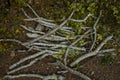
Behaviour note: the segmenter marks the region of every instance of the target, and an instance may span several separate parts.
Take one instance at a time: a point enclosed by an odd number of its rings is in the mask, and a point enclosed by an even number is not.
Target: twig
[[[85,43],[81,44],[81,46],[88,45],[86,44],[91,43],[91,41],[86,41],[88,42],[83,42]]]
[[[29,4],[26,5],[32,10],[32,11],[35,15],[35,16],[39,18],[39,16]]]
[[[85,65],[88,64],[90,61],[93,61],[96,57],[103,56],[104,55],[104,53],[108,53],[109,52],[115,51],[115,49],[104,49],[104,50],[100,50],[96,56],[93,57],[88,61],[81,65],[80,67],[84,67]],[[103,55],[102,55],[103,54]]]
[[[94,38],[92,46],[91,46],[90,50],[91,52],[94,47],[96,42],[97,37],[97,33],[96,28],[99,21],[102,14],[100,11],[100,14],[95,23],[93,27],[94,33]]]
[[[54,22],[54,20],[49,20],[39,16],[32,7],[28,4],[27,5],[32,11],[38,19],[40,19],[44,21],[50,22]]]
[[[58,74],[64,74],[68,72],[68,70],[60,70],[62,71],[57,71]]]
[[[90,17],[95,17],[91,14],[89,14],[82,20],[70,19],[71,21],[78,22],[84,22]]]
[[[31,49],[31,47],[25,46],[21,41],[14,39],[0,39],[0,42],[15,42],[27,48],[27,49]]]
[[[112,36],[110,36],[106,38],[96,49],[96,50],[93,51],[88,53],[81,56],[69,65],[71,66],[72,67],[77,64],[81,61],[89,57],[97,55],[100,50],[106,42],[112,38]]]
[[[27,77],[40,78],[44,80],[47,80],[52,79],[56,80],[60,79],[60,80],[64,80],[64,77],[61,75],[54,74],[45,76],[44,75],[36,74],[19,74],[17,75],[8,75],[4,76],[4,79],[8,78],[11,79],[19,78],[23,77]],[[63,79],[61,79],[61,78],[62,78]]]
[[[54,52],[49,50],[45,50],[40,52],[39,52],[35,54],[28,56],[15,63],[9,67],[9,69],[13,69],[14,68],[25,61],[29,60],[30,59],[34,58],[43,54],[47,52],[51,53],[55,53]]]
[[[65,80],[65,77],[61,75],[54,74],[52,75],[48,75],[46,78],[46,76],[42,79],[45,80],[51,80],[49,79],[58,80]]]
[[[23,8],[21,9],[24,14],[27,18],[31,18],[24,10]]]
[[[20,70],[28,67],[36,63],[37,61],[42,59],[46,57],[47,56],[55,54],[53,52],[52,54],[48,53],[49,54],[44,53],[43,55],[37,58],[36,58],[29,63],[20,67],[16,68],[11,71],[10,71],[6,74],[11,74]]]
[[[115,51],[117,49],[111,48],[113,49],[107,49],[101,50],[98,52],[99,54],[104,53]]]
[[[31,20],[39,23],[44,26],[49,27],[47,28],[53,29],[59,26],[60,25],[58,25],[54,23],[47,22],[40,19],[34,19],[30,18],[32,19],[23,19],[26,21],[31,21]],[[67,32],[71,32],[72,30],[72,28],[71,27],[63,26],[60,30],[66,31]]]
[[[84,30],[91,29],[91,27],[87,27],[83,26],[85,27],[79,27]]]
[[[65,23],[67,23],[67,22],[72,16],[74,12],[74,10],[73,10],[69,17],[57,27],[51,31],[50,31],[44,35],[43,36],[39,36],[39,37],[30,41],[26,43],[23,44],[25,45],[29,45],[34,42],[39,40],[40,39],[44,38],[50,35],[59,29],[62,28]]]
[[[43,38],[43,40],[54,41],[64,41],[68,40],[66,37],[63,37],[54,35],[50,35],[50,36]],[[36,38],[41,35],[38,34],[30,33],[29,33],[25,34],[30,38]],[[69,40],[74,39],[77,37],[70,37]],[[40,41],[40,40],[39,39],[39,41]]]
[[[40,51],[41,53],[42,49],[42,48],[38,46],[29,46],[28,52],[29,51],[33,50]],[[46,50],[45,48],[44,50]]]
[[[32,13],[36,13],[34,14],[38,17],[36,18],[32,18],[25,12],[23,8],[21,9],[25,16],[29,19],[34,20],[39,20],[37,19],[43,20],[49,22],[54,22],[54,20],[50,20],[40,17],[37,15],[36,14],[37,14],[33,9],[31,10],[35,12]],[[33,8],[31,6],[29,4],[29,7]]]
[[[38,17],[40,18],[31,18],[25,19],[23,20],[30,21],[36,21],[41,20],[47,22],[56,22],[53,20],[46,19],[42,17]]]
[[[15,42],[22,45],[23,46],[24,46],[22,42],[18,40],[14,39],[0,39],[0,42]]]
[[[45,78],[41,75],[37,74],[21,74],[17,75],[8,75],[4,76],[4,79],[9,78],[11,79],[23,77],[30,77],[41,78]]]
[[[23,25],[20,25],[22,28],[30,32],[35,33],[42,34],[46,34],[43,32],[32,30]]]
[[[63,48],[67,48],[69,46],[65,45],[57,44],[53,44],[41,43],[39,42],[38,44],[37,42],[30,45],[32,46],[36,45],[37,46],[41,46],[54,47],[58,47],[59,49],[59,47]],[[71,46],[69,48],[75,49],[78,50],[86,51],[86,50],[83,46],[83,48]]]

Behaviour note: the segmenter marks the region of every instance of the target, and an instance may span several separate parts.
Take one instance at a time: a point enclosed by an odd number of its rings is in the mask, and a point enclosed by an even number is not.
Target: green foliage
[[[69,53],[70,58],[74,60],[74,59],[78,58],[79,54],[80,56],[80,51],[75,50],[71,49],[70,48]]]
[[[0,9],[0,20],[2,20],[6,15],[9,11],[9,9],[5,8],[4,9]]]
[[[0,37],[2,39],[8,39],[6,38],[10,39],[15,38],[15,39],[19,39],[19,36],[25,33],[25,31],[21,29],[18,28],[17,25],[13,25],[17,27],[13,28],[9,28],[6,26],[0,27],[0,32],[2,35]]]
[[[103,57],[101,62],[104,64],[111,64],[115,63],[115,60],[113,55],[106,55]]]
[[[97,17],[99,14],[101,10],[102,12],[102,19],[101,21],[103,24],[107,24],[105,23],[110,24],[114,24],[112,25],[117,24],[119,24],[120,23],[120,19],[119,12],[120,14],[119,5],[120,2],[116,0],[109,1],[109,0],[104,1],[100,0],[95,1],[93,0],[87,0],[89,1],[84,0],[81,0],[77,1],[76,3],[74,2],[70,4],[72,5],[69,6],[72,10],[75,4],[77,9],[76,16],[80,16],[82,17],[80,18],[81,17],[77,17],[80,19],[83,17],[89,13],[93,14]],[[68,0],[69,2],[71,1],[69,0]]]
[[[64,48],[63,50],[59,50],[59,52],[53,55],[54,57],[58,59],[62,59],[62,57],[65,52]]]
[[[10,0],[10,4],[20,6],[22,6],[20,7],[25,6],[26,8],[27,5],[25,4],[29,1],[27,0]]]
[[[0,54],[6,53],[8,50],[5,46],[0,44]]]
[[[3,27],[0,27],[0,32],[2,35],[1,34],[0,39],[20,39],[21,38],[20,35],[24,35],[21,33],[24,33],[24,31],[17,28],[19,27],[14,28],[5,26],[1,26]],[[16,45],[16,43],[12,42],[1,41],[0,44],[0,54],[11,54],[9,52],[14,49],[20,46],[15,47]],[[15,26],[15,25],[14,24],[14,26]]]
[[[10,48],[13,48],[13,44],[6,43],[2,42],[0,42],[0,54],[10,54],[8,52]]]
[[[103,38],[104,37],[100,34],[97,34],[97,38],[98,40],[102,40]]]

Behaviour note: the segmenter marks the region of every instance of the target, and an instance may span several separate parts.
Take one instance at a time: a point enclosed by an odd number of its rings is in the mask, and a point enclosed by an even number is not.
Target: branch
[[[37,40],[42,39],[50,35],[59,29],[62,28],[65,23],[67,23],[67,22],[72,16],[74,12],[73,10],[72,12],[68,18],[57,27],[51,31],[50,31],[44,35],[43,36],[39,36],[39,37],[30,41],[26,43],[23,44],[25,45],[29,45],[35,42],[35,41],[39,41]]]
[[[112,36],[107,37],[97,48],[95,48],[97,49],[92,52],[85,54],[82,56],[81,56],[69,65],[72,67],[77,64],[81,61],[92,56],[93,56],[97,55],[100,50],[106,42],[112,38]]]
[[[90,17],[95,17],[91,14],[89,14],[82,20],[70,19],[71,21],[78,22],[84,22]]]
[[[115,51],[117,49],[111,48],[113,49],[107,49],[101,50],[98,52],[99,54],[104,53]]]
[[[26,5],[32,10],[32,11],[35,15],[35,16],[39,18],[39,16],[29,4]]]
[[[64,78],[63,76],[54,74],[45,76],[38,74],[19,74],[17,75],[8,75],[4,76],[4,79],[9,78],[10,79],[14,79],[23,77],[27,77],[40,78],[44,80],[54,79],[55,80],[59,80],[57,79],[62,80],[64,80],[65,76]]]
[[[18,40],[14,39],[0,39],[0,42],[15,42],[23,46],[24,46],[22,42]]]
[[[15,63],[9,67],[9,69],[13,69],[14,68],[20,64],[26,61],[34,58],[43,54],[47,52],[49,53],[53,53],[54,52],[49,50],[46,50],[39,52],[35,54],[28,56]]]
[[[44,53],[43,55],[37,58],[36,58],[29,63],[20,67],[17,68],[12,70],[13,71],[10,71],[6,74],[11,74],[20,70],[28,67],[33,65],[34,64],[39,60],[40,60],[46,57],[46,56],[53,55],[53,52],[52,54],[48,54]]]
[[[100,14],[95,23],[93,27],[94,33],[94,40],[92,45],[90,49],[91,52],[94,47],[96,42],[97,36],[96,28],[99,21],[102,14],[100,11]]]
[[[39,16],[32,7],[28,4],[27,5],[32,11],[35,15],[36,17],[44,21],[50,22],[54,22],[54,20],[49,20]]]
[[[22,28],[30,32],[35,33],[42,34],[46,34],[43,32],[32,30],[23,25],[20,25]]]
[[[22,44],[22,42],[18,40],[12,39],[0,39],[0,42],[11,42],[9,41],[14,42],[21,44]]]
[[[57,47],[60,48],[58,47],[62,48],[66,48],[69,46],[65,45],[57,44],[53,44],[41,43],[39,42],[38,44],[37,42],[30,45],[32,46],[36,45],[37,46],[42,46],[53,47]],[[84,47],[82,48],[71,46],[69,48],[75,49],[78,50],[86,51],[86,49]]]
[[[43,40],[54,41],[66,41],[67,40],[68,42],[68,38],[59,36],[51,35],[50,36],[43,38]],[[30,33],[25,34],[30,38],[36,38],[41,35]],[[77,37],[70,37],[69,40],[71,39],[75,39]],[[40,41],[40,40],[39,39],[39,41]]]
[[[15,42],[27,48],[27,49],[31,49],[31,47],[27,46],[24,45],[21,41],[14,39],[0,39],[0,42]]]
[[[31,18],[24,10],[23,8],[21,9],[24,14],[27,18]]]
[[[57,27],[58,25],[59,27],[59,25],[52,23],[44,21],[38,18],[39,19],[30,18],[32,19],[23,19],[26,21],[34,21],[39,23],[43,26],[45,26],[51,29],[53,29]],[[72,30],[72,28],[71,27],[63,26],[60,30],[66,31],[67,32],[71,32]]]
[[[115,51],[115,49],[103,49],[105,50],[100,50],[97,55],[93,57],[88,61],[81,65],[80,67],[83,67],[91,61],[95,59],[95,58],[100,56],[104,56],[103,52],[104,53],[108,53],[109,52]]]

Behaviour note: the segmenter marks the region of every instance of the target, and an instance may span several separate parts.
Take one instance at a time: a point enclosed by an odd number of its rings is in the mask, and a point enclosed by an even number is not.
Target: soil
[[[119,80],[120,78],[119,71],[120,73],[120,63],[115,63],[110,65],[109,63],[109,65],[103,64],[101,64],[101,59],[103,58],[99,57],[95,57],[95,58],[89,61],[87,60],[89,62],[83,61],[81,64],[82,66],[82,63],[83,65],[83,66],[77,70],[87,75],[93,79],[91,80]],[[52,74],[57,73],[57,72],[62,70],[63,69],[58,66],[49,65],[46,63],[52,63],[56,61],[53,57],[49,56],[47,56],[47,57],[39,61],[35,64],[27,68],[26,68],[14,73],[14,74],[27,73],[34,73],[44,75]],[[6,62],[3,66],[0,67],[0,74],[1,78],[5,75],[7,74],[9,66],[11,65],[9,64],[12,64],[18,61],[22,58],[25,58],[23,57],[36,53],[34,52],[30,52],[26,53],[16,53],[16,54],[15,58],[11,60],[7,60],[9,58],[4,59],[0,58],[3,60],[6,60]],[[78,76],[71,74],[73,73],[67,72],[69,73],[63,74],[65,76],[66,80],[83,80],[78,77]],[[10,79],[4,79],[7,80],[29,80],[27,79],[32,80],[39,80],[41,79],[34,78],[30,78],[20,77],[22,78]],[[120,55],[118,55],[116,59],[118,59],[115,61],[120,61]],[[87,63],[87,64],[83,64],[84,62],[85,63]],[[27,63],[30,61],[26,62]],[[25,64],[24,62],[23,64]]]
[[[100,57],[96,57],[95,59],[90,61],[81,68],[80,69],[81,72],[85,73],[90,76],[91,76],[92,80],[120,80],[120,73],[119,75],[120,71],[120,64],[118,63],[110,64],[106,65],[108,64],[102,64],[101,61],[102,58]],[[119,61],[120,59],[120,55],[118,55],[119,60],[116,61]]]
[[[86,60],[81,63],[81,66],[83,63],[83,66],[77,70],[87,75],[94,80],[120,80],[120,51],[117,51],[117,53],[115,57],[115,63],[109,64],[103,64],[101,63],[102,57],[95,57],[95,58],[91,60],[91,59]],[[8,31],[0,34],[1,35],[9,34],[6,32],[12,33],[10,32],[17,29],[24,30],[18,27],[15,26],[17,25],[23,23],[21,24],[26,24],[30,26],[34,26],[36,24],[34,23],[25,23],[22,21],[25,17],[20,11],[18,7],[19,6],[15,7],[13,6],[15,5],[11,5],[11,6],[7,4],[6,6],[0,6],[0,9],[5,8],[9,10],[8,12],[4,14],[4,13],[1,15],[5,16],[1,18],[3,19],[0,19],[0,28],[6,27],[7,28],[11,28],[7,30]],[[14,51],[11,50],[11,49],[4,54],[1,54],[0,52],[0,80],[7,74],[9,66],[14,63],[18,61],[26,56],[36,53],[36,51],[26,52],[22,53],[22,52],[20,53],[16,51],[15,50],[19,48],[24,49],[24,47],[21,47],[19,44],[18,46],[14,46]],[[29,67],[15,73],[13,74],[28,73],[37,73],[43,75],[47,75],[56,73],[61,70],[62,70],[62,68],[58,66],[49,65],[46,63],[51,62],[55,62],[56,60],[56,59],[50,56],[47,56],[47,57],[39,61],[35,64]],[[64,74],[61,74],[65,76],[66,80],[83,80],[78,77],[78,76],[71,74],[73,73],[68,72]],[[27,39],[24,33],[20,34],[16,34],[20,37],[16,37],[16,35],[12,35],[12,38],[14,38],[18,39],[22,41],[26,41]],[[44,12],[45,12],[43,8],[44,6],[48,4],[47,2],[45,5],[45,1],[40,0],[39,4],[40,5],[41,3],[41,6],[36,5],[38,6],[34,7],[36,10],[39,6],[39,10],[40,9]],[[29,78],[21,77],[23,78],[9,79],[4,79],[7,80],[39,80],[41,79],[33,78]],[[6,37],[2,36],[0,38],[4,38]],[[30,4],[35,4],[31,2],[30,2]],[[40,14],[44,16],[46,15],[44,14]],[[13,15],[15,15],[14,17],[13,19]],[[28,63],[29,61],[25,62]],[[38,1],[39,1],[39,0],[35,0]],[[12,34],[14,34],[13,32]],[[25,64],[24,62],[23,64]]]

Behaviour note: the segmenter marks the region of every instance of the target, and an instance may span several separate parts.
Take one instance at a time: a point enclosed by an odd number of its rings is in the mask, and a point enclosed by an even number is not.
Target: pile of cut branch
[[[84,31],[85,32],[81,35],[72,36],[68,38],[65,36],[64,36],[62,32],[63,32],[68,35],[75,31],[75,29],[71,27],[69,27],[65,25],[68,21],[79,22],[84,22],[90,17],[94,17],[93,15],[89,14],[82,20],[77,20],[72,18],[72,17],[74,14],[75,10],[73,10],[67,18],[63,20],[61,20],[61,24],[57,24],[54,20],[45,19],[45,18],[39,16],[33,9],[29,4],[28,6],[32,11],[36,17],[37,18],[33,18],[28,15],[25,11],[26,10],[22,9],[23,12],[27,18],[28,19],[24,19],[24,21],[33,21],[38,23],[38,24],[35,28],[29,27],[24,26],[26,25],[20,25],[23,29],[27,30],[29,33],[25,34],[32,40],[30,40],[27,42],[22,42],[18,40],[12,39],[0,39],[0,41],[11,41],[16,42],[24,46],[28,49],[28,51],[34,50],[38,51],[38,52],[32,55],[26,57],[13,64],[9,67],[9,71],[7,75],[4,76],[4,78],[8,78],[13,79],[11,78],[28,77],[34,77],[39,78],[45,80],[51,79],[60,80],[65,80],[65,77],[61,75],[55,74],[46,76],[38,74],[26,74],[10,75],[12,74],[23,69],[35,64],[38,61],[44,58],[49,55],[54,57],[55,54],[58,54],[59,51],[63,49],[67,50],[62,54],[63,58],[62,58],[63,60],[61,62],[59,58],[56,58],[56,62],[54,63],[47,63],[50,65],[56,65],[62,67],[73,74],[74,74],[86,80],[91,80],[88,76],[84,74],[73,69],[71,68],[73,67],[77,64],[78,64],[83,60],[90,57],[97,55],[100,53],[109,52],[116,50],[114,49],[107,49],[101,50],[101,49],[112,37],[113,36],[109,36],[104,39],[99,45],[96,45],[97,34],[96,30],[96,26],[101,16],[101,14],[100,14],[92,28],[88,27],[90,28],[83,27]],[[74,61],[70,63],[70,65],[69,66],[67,62],[69,54],[69,53],[71,49],[74,50],[80,51],[83,53],[82,56],[80,56]],[[90,41],[91,45],[91,47],[90,48],[86,47],[85,46],[86,45],[88,41],[84,42],[84,45],[80,46],[82,47],[76,45],[79,41],[86,37],[90,39],[87,40],[92,40],[90,38],[91,35],[93,37],[92,41],[94,42]],[[19,65],[28,60],[31,60],[29,59],[34,59],[27,64],[26,64],[19,67]],[[81,26],[80,28],[82,28]],[[64,71],[63,73],[65,73]]]

